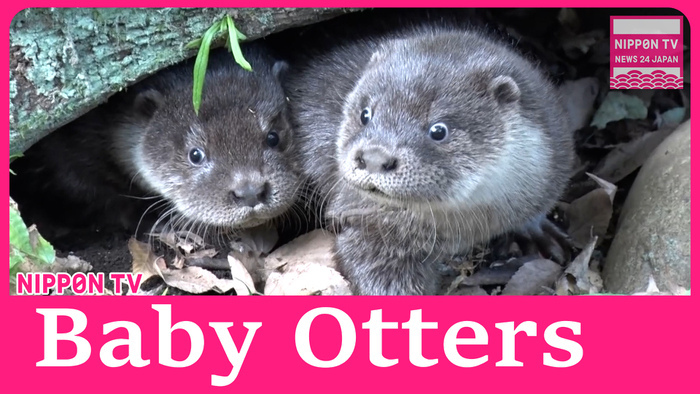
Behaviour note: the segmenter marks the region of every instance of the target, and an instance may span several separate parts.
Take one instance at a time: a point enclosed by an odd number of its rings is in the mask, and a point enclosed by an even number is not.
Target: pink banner
[[[4,392],[112,393],[145,392],[185,393],[190,392],[370,392],[467,392],[484,391],[515,392],[548,391],[571,393],[697,393],[700,343],[698,332],[699,296],[478,297],[212,297],[9,296],[8,277],[0,281],[3,312],[2,336],[4,340],[2,363]],[[141,2],[35,1],[4,4],[5,35],[14,14],[29,6],[226,6],[409,6],[407,2],[318,2],[221,2],[145,1]],[[692,24],[698,21],[697,2],[660,3],[648,0],[594,1],[550,1],[480,0],[467,3],[454,1],[414,2],[410,6],[553,7],[677,7]],[[4,66],[9,66],[9,37],[5,37],[2,52]],[[8,227],[4,227],[2,253],[8,257]],[[697,221],[693,220],[692,241],[697,244]],[[9,107],[8,83],[4,84],[5,109]],[[9,171],[1,172],[7,194]],[[700,42],[696,28],[691,32],[694,43]],[[693,269],[693,283],[698,283],[698,270]],[[693,157],[700,140],[693,138]],[[9,157],[9,137],[3,151]],[[10,221],[5,209],[1,221]]]
[[[464,390],[490,389],[520,391],[524,384],[567,388],[566,392],[619,392],[664,390],[693,390],[696,346],[695,314],[682,312],[697,310],[697,297],[284,297],[89,297],[12,297],[7,322],[22,322],[13,330],[6,324],[5,370],[15,375],[42,377],[5,381],[13,388],[31,392],[42,389],[76,392],[114,392],[152,390],[201,390],[222,386],[234,390],[310,392],[402,391],[415,392],[441,387]],[[65,333],[56,341],[55,333]]]

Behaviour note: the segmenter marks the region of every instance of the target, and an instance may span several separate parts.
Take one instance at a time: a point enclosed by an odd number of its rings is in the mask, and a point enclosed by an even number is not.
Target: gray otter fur
[[[42,140],[13,165],[17,176],[13,176],[12,193],[17,195],[21,210],[30,214],[41,211],[31,196],[49,196],[53,209],[61,218],[48,218],[54,223],[63,221],[62,225],[86,225],[91,221],[107,221],[109,225],[138,220],[146,207],[152,204],[165,206],[164,215],[183,225],[234,227],[250,227],[280,215],[293,203],[298,180],[289,163],[291,133],[286,98],[281,86],[281,79],[287,68],[286,62],[275,60],[261,44],[243,45],[244,56],[252,64],[253,73],[242,69],[225,49],[211,51],[199,115],[195,114],[192,103],[193,59],[161,71],[110,98],[108,102]],[[188,155],[195,148],[200,148],[204,160],[195,164]],[[276,133],[278,144],[272,148],[268,142],[270,132]],[[156,196],[145,201],[131,197]]]
[[[573,157],[573,141],[555,89],[541,71],[510,48],[475,32],[418,28],[411,32],[356,40],[298,65],[287,82],[298,149],[297,162],[314,187],[319,200],[324,203],[326,216],[341,227],[336,244],[336,256],[341,273],[352,283],[355,293],[380,295],[435,294],[439,285],[435,262],[468,250],[473,244],[513,230],[539,242],[555,227],[545,217],[567,185]],[[429,129],[440,122],[449,129],[444,140],[431,140]],[[364,125],[361,119],[364,108],[371,109],[371,119]]]

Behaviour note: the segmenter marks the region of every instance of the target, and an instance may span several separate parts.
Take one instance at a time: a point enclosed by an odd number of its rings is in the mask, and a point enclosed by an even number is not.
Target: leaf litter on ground
[[[223,294],[235,289],[237,295],[246,295],[255,293],[255,288],[250,275],[237,259],[229,255],[225,266],[214,267],[226,269],[231,273],[232,279],[220,278],[211,271],[200,266],[188,265],[187,262],[217,261],[211,258],[219,252],[211,248],[203,249],[206,245],[203,239],[195,235],[180,231],[178,232],[162,232],[152,239],[158,239],[165,245],[175,251],[175,256],[169,265],[163,256],[157,256],[153,251],[152,244],[139,241],[133,238],[129,240],[129,250],[132,256],[132,272],[135,274],[142,273],[142,283],[157,274],[167,286],[173,287],[188,293],[197,294],[212,292]],[[161,288],[157,286],[154,290],[156,294],[161,293]]]
[[[598,240],[598,236],[592,236],[581,252],[566,269],[563,275],[558,278],[556,282],[555,293],[558,295],[569,295],[592,294],[601,293],[603,282],[599,270],[595,268],[591,268],[591,259],[596,244]]]
[[[615,195],[617,190],[616,186],[592,174],[588,173],[586,174],[597,183],[600,187],[573,201],[568,206],[567,216],[569,219],[569,226],[567,232],[571,239],[574,246],[581,249],[585,247],[592,236],[602,239],[606,233],[613,214],[613,204]]]
[[[561,274],[563,270],[562,266],[548,259],[538,259],[526,263],[515,273],[505,286],[501,294],[504,295],[529,295],[554,294],[553,286],[555,282]]]
[[[335,268],[332,251],[335,238],[330,232],[323,230],[316,230],[301,236],[272,252],[265,260],[265,268],[264,273],[265,283],[264,294],[269,295],[351,295],[349,284]]]

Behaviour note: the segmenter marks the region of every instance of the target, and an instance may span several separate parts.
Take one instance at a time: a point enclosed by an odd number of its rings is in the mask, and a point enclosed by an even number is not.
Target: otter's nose
[[[355,159],[357,168],[366,170],[371,173],[393,172],[397,167],[398,163],[397,159],[382,148],[378,147],[371,147],[357,152]]]
[[[266,202],[267,198],[268,198],[270,186],[267,182],[261,181],[243,180],[236,183],[230,192],[231,199],[236,203],[245,206],[253,207],[258,204]]]

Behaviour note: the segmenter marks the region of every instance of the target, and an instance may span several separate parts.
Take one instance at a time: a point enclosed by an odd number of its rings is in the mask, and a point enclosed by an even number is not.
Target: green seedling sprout
[[[185,45],[187,49],[199,48],[194,67],[193,90],[193,104],[195,112],[198,114],[201,103],[202,94],[210,50],[212,41],[220,34],[226,34],[226,46],[233,55],[235,61],[244,69],[248,71],[252,71],[251,65],[247,62],[242,53],[239,41],[248,38],[243,34],[237,30],[231,17],[227,15],[220,20],[214,23],[204,34],[202,38],[193,41]]]
[[[21,153],[18,153],[10,155],[10,163],[17,158],[21,157],[24,155]],[[17,175],[14,173],[15,172],[10,169],[10,174],[13,175]]]
[[[9,233],[10,243],[10,282],[13,283],[15,279],[15,275],[21,270],[21,263],[26,262],[37,265],[45,265],[52,264],[55,259],[55,252],[52,246],[34,230],[30,232],[22,219],[18,210],[11,203],[10,208],[10,224]]]

